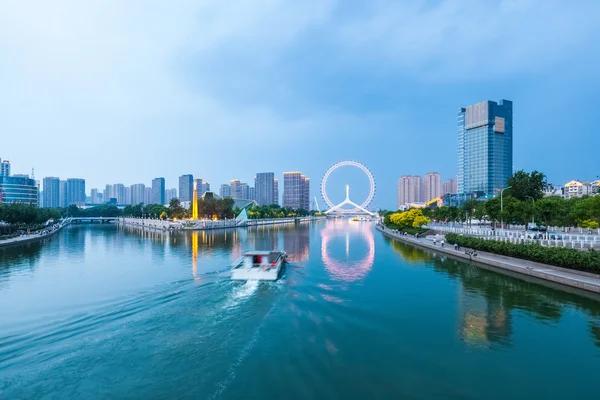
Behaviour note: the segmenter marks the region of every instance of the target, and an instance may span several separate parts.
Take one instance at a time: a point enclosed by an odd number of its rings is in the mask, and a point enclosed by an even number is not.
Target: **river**
[[[262,227],[226,231],[162,233],[112,225],[72,226],[44,242],[0,249],[0,399],[168,398],[173,399],[368,399],[433,398],[455,399],[556,398],[596,398],[600,365],[600,303],[595,296],[554,288],[491,271],[405,245],[382,236],[371,223],[330,220],[294,226]],[[282,279],[274,283],[230,282],[225,267],[248,249],[285,249],[291,260]]]

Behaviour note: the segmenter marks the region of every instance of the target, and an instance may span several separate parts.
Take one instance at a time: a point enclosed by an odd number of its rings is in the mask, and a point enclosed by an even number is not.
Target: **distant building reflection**
[[[325,227],[321,232],[321,256],[326,269],[335,278],[350,282],[364,278],[372,268],[374,262],[375,252],[375,247],[373,234],[371,224],[360,222],[354,223],[344,219],[338,219],[334,220],[328,220]],[[345,239],[345,251],[349,261],[351,238],[360,237],[366,242],[368,248],[367,254],[362,258],[355,261],[342,262],[331,256],[328,247],[331,239],[342,237]]]
[[[575,307],[588,313],[590,336],[595,345],[600,347],[600,312],[598,306],[599,296],[592,293],[572,293],[547,287],[527,280],[501,274],[457,260],[386,238],[393,250],[402,255],[403,259],[412,264],[420,263],[427,267],[432,266],[435,271],[446,275],[453,280],[458,280],[458,311],[458,333],[465,343],[479,347],[488,347],[494,344],[507,346],[511,346],[514,327],[513,320],[515,310],[527,313],[539,321],[557,323],[561,320],[565,307]]]
[[[309,257],[309,246],[310,242],[309,235],[309,224],[299,224],[293,229],[287,229],[283,231],[283,237],[284,249],[287,253],[289,262],[301,262],[307,260]]]
[[[248,232],[247,239],[248,248],[254,250],[259,250],[270,251],[279,249],[279,230],[271,226],[256,226],[258,227],[248,228]]]

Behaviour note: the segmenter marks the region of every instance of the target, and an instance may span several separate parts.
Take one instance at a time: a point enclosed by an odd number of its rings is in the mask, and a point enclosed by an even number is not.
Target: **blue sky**
[[[456,109],[483,100],[508,99],[514,101],[514,169],[545,171],[552,183],[564,183],[571,179],[592,179],[600,173],[598,157],[599,140],[595,122],[600,95],[597,71],[600,58],[600,2],[580,0],[574,4],[554,0],[310,1],[113,1],[20,1],[4,2],[0,19],[0,158],[12,161],[14,173],[27,173],[35,166],[36,176],[85,177],[88,189],[111,183],[149,183],[154,176],[165,176],[168,187],[177,187],[177,176],[188,172],[210,181],[214,187],[235,178],[250,182],[256,172],[273,171],[281,178],[283,171],[301,171],[312,179],[311,196],[319,194],[319,180],[330,165],[346,158],[366,163],[377,179],[375,206],[390,208],[396,205],[396,187],[398,176],[439,171],[444,179],[456,175]],[[332,190],[341,191],[344,183],[354,184],[355,202],[365,196],[364,179],[348,171],[332,177]]]

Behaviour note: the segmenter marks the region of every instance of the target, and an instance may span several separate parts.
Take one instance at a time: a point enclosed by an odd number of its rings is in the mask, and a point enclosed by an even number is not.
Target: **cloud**
[[[377,155],[368,155],[358,143],[397,140],[400,145],[416,145],[434,121],[423,122],[433,101],[453,93],[453,98],[442,106],[452,110],[464,104],[454,98],[463,93],[455,82],[479,89],[469,96],[487,99],[490,82],[505,85],[507,81],[548,73],[561,74],[572,71],[571,65],[597,57],[595,38],[600,36],[596,24],[600,2],[581,0],[576,8],[566,2],[533,0],[489,1],[461,0],[361,1],[343,0],[285,1],[269,0],[207,1],[175,1],[109,0],[93,2],[24,0],[4,3],[0,15],[0,128],[3,157],[29,168],[33,162],[41,175],[84,175],[95,187],[110,182],[148,182],[152,177],[165,174],[173,186],[177,174],[191,172],[203,174],[215,184],[239,175],[239,165],[252,165],[277,171],[306,168],[314,177],[337,159],[360,155],[369,161],[393,156],[393,145],[382,147]],[[282,143],[295,149],[282,158],[261,164],[247,148],[276,149]],[[222,163],[223,156],[237,150],[235,162]],[[432,128],[449,138],[442,122]],[[80,152],[82,142],[94,151]],[[454,133],[454,121],[450,120],[447,132]],[[446,90],[438,90],[439,83],[449,83]],[[516,91],[503,89],[507,98]]]
[[[469,80],[477,80],[545,69],[547,64],[566,60],[596,39],[599,29],[597,21],[600,11],[600,3],[593,1],[578,2],[576,7],[565,1],[528,0],[479,1],[475,0],[448,0],[444,1],[413,1],[409,2],[377,1],[372,3],[365,15],[357,15],[342,24],[338,32],[339,39],[347,47],[353,49],[354,57],[367,58],[398,68],[404,68],[418,77],[462,78]]]

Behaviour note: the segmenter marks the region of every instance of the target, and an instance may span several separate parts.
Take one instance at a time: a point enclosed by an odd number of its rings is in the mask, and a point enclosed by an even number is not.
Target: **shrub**
[[[594,250],[584,251],[573,249],[554,247],[544,247],[537,244],[520,244],[497,241],[465,236],[451,233],[445,235],[447,242],[451,244],[457,244],[463,247],[471,248],[486,252],[538,262],[570,269],[600,273],[600,252]]]

